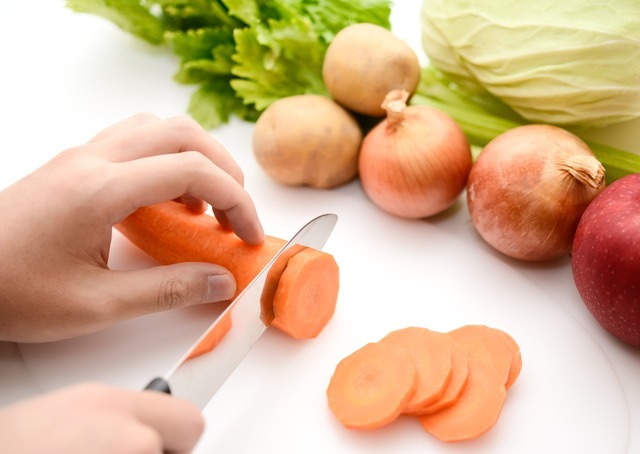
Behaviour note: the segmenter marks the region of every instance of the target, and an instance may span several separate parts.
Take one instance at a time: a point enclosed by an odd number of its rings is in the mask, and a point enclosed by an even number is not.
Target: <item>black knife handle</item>
[[[157,391],[171,395],[171,391],[168,383],[165,379],[161,377],[157,377],[150,381],[148,385],[143,389]]]

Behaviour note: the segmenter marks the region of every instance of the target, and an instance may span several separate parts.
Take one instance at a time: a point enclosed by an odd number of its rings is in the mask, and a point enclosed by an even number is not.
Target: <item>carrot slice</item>
[[[197,357],[213,350],[230,330],[232,326],[231,312],[228,312],[221,314],[220,322],[207,334],[187,357],[184,361]]]
[[[452,358],[450,348],[449,338],[446,334],[419,327],[408,327],[390,332],[379,342],[389,342],[406,349],[415,362],[418,381],[417,387],[412,397],[407,404],[403,412],[407,414],[413,414],[420,411],[425,407],[437,401],[442,395],[450,379],[452,371]]]
[[[450,336],[446,335],[452,359],[452,370],[451,377],[443,393],[439,399],[418,411],[416,415],[422,415],[435,412],[452,405],[457,401],[465,386],[468,378],[468,355],[465,349],[452,339]]]
[[[417,377],[414,361],[406,350],[391,343],[369,343],[340,361],[336,367],[327,389],[327,395],[329,408],[340,422],[347,428],[372,430],[383,426],[395,420],[402,412],[417,386]]]
[[[299,253],[290,258],[280,278],[273,300],[273,312],[274,316],[271,325],[285,332],[291,336],[299,339],[316,337],[332,317],[335,310],[339,288],[339,268],[333,256],[313,249],[305,249],[304,254]]]
[[[266,237],[264,243],[258,246],[249,245],[236,236],[234,232],[224,229],[212,215],[193,213],[180,203],[169,201],[141,208],[114,226],[134,244],[162,264],[197,261],[216,263],[228,269],[235,276],[238,294],[249,284],[285,244],[285,240],[270,236]],[[289,320],[278,325],[280,330],[295,329],[296,320],[303,320],[305,324],[298,331],[304,333],[319,333],[331,317],[335,309],[339,284],[337,263],[331,255],[309,248],[304,248],[290,257],[284,270],[276,269],[268,276],[267,294],[279,295],[280,314],[269,313],[272,303],[266,296],[261,302],[264,318],[268,321],[271,317]],[[315,286],[325,286],[324,292],[301,291]],[[313,314],[324,314],[324,317],[300,316],[313,307]],[[295,265],[291,272],[286,272],[290,262]],[[321,296],[322,300],[307,300],[315,296]],[[303,270],[308,266],[315,271],[309,273]],[[286,311],[292,311],[299,315],[291,316]],[[304,279],[306,282],[292,282],[296,279]],[[322,312],[320,305],[328,305]],[[281,280],[284,285],[283,289],[279,289]],[[283,280],[281,274],[288,276]],[[323,266],[330,268],[323,270]]]
[[[466,325],[453,330],[447,333],[466,350],[470,357],[481,361],[493,367],[502,379],[505,387],[509,380],[509,376],[514,357],[519,351],[519,347],[511,337],[501,330],[484,325]]]
[[[275,317],[273,306],[275,294],[280,282],[280,279],[283,273],[286,268],[290,258],[301,251],[306,247],[299,245],[293,245],[281,254],[272,265],[268,273],[261,296],[261,320],[267,325],[271,325]]]
[[[439,439],[446,442],[462,441],[476,438],[485,433],[497,423],[506,398],[506,391],[502,377],[487,363],[474,359],[470,359],[467,382],[458,400],[452,405],[437,412],[417,417],[425,430]]]

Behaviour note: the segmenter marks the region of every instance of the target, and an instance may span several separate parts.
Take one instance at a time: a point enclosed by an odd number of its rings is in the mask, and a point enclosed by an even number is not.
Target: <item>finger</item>
[[[218,222],[223,228],[228,230],[232,230],[233,228],[225,212],[214,207],[212,207],[212,211]]]
[[[141,421],[136,414],[134,414],[125,419],[121,417],[115,417],[101,421],[103,430],[111,435],[114,439],[109,441],[109,446],[101,446],[105,452],[116,452],[126,454],[154,453],[161,454],[166,454],[163,437],[156,429]],[[96,440],[93,439],[93,447],[95,448]]]
[[[204,419],[198,408],[193,404],[184,400],[154,391],[134,392],[133,411],[139,421],[155,430],[161,436],[164,452],[178,453],[191,453],[204,431]]]
[[[125,130],[104,139],[98,144],[102,154],[113,162],[121,162],[163,154],[181,153],[187,151],[196,151],[201,153],[214,163],[232,176],[239,184],[244,185],[244,176],[239,166],[225,148],[208,134],[198,123],[187,117],[176,117],[170,119],[142,124]]]
[[[227,173],[197,152],[186,152],[180,154],[162,155],[116,164],[117,168],[105,188],[113,205],[110,212],[117,217],[111,221],[116,223],[140,207],[176,198],[186,194],[208,202],[221,218],[224,226],[231,227],[238,236],[250,244],[261,244],[264,234],[253,201],[245,189]]]
[[[183,194],[182,196],[174,200],[184,204],[189,210],[195,213],[200,214],[205,212],[208,206],[207,203],[202,200],[188,194]]]
[[[236,294],[236,285],[234,277],[224,268],[214,264],[189,262],[136,270],[118,271],[104,270],[105,275],[98,282],[99,292],[105,307],[104,311],[113,323],[144,315],[193,305],[230,300]]]
[[[134,115],[113,125],[106,128],[94,136],[88,143],[93,143],[105,139],[114,135],[130,129],[133,127],[139,126],[145,124],[149,124],[162,121],[158,117],[150,113],[144,112]]]

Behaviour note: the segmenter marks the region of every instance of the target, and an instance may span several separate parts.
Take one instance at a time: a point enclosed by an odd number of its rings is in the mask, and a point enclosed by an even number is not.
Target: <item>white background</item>
[[[204,411],[209,426],[196,452],[353,452],[594,453],[640,453],[640,350],[625,345],[604,332],[588,313],[574,287],[569,258],[548,264],[525,264],[505,258],[485,245],[472,228],[463,198],[451,211],[426,221],[406,221],[388,216],[369,203],[357,181],[333,191],[283,187],[270,180],[257,166],[251,152],[252,125],[237,121],[211,132],[241,164],[267,233],[286,239],[310,218],[327,211],[339,214],[338,226],[324,248],[335,256],[341,268],[341,292],[335,317],[317,339],[297,342],[275,331],[268,331]],[[167,51],[142,43],[99,18],[70,12],[60,0],[0,3],[0,187],[6,187],[65,148],[85,142],[99,130],[134,113],[147,110],[163,117],[184,114],[194,87],[177,85],[172,79],[178,61]],[[348,431],[339,425],[328,410],[324,393],[335,364],[348,353],[396,328],[415,325],[446,331],[467,323],[489,324],[508,331],[520,344],[523,357],[523,373],[509,393],[500,421],[490,433],[472,442],[445,446],[423,431],[415,419],[404,418],[376,433]],[[138,390],[152,377],[165,371],[209,323],[216,310],[200,307],[137,319],[82,338],[42,345],[0,344],[0,402],[4,404],[89,378]],[[419,0],[401,1],[394,11],[393,20],[396,34],[411,43],[420,55]],[[116,234],[110,264],[116,268],[148,266],[153,262]],[[613,143],[622,140],[621,128],[614,128]],[[627,128],[625,140],[636,138]]]

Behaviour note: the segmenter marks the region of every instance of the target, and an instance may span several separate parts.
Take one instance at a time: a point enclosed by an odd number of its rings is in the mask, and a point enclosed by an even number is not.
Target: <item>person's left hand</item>
[[[253,202],[243,187],[243,174],[228,152],[194,121],[185,117],[163,120],[143,113],[108,128],[85,145],[66,150],[40,168],[0,193],[0,340],[28,342],[57,340],[99,330],[116,322],[137,316],[176,307],[229,299],[235,292],[235,281],[227,269],[208,263],[187,263],[128,271],[109,270],[108,263],[113,225],[142,206],[182,197],[187,206],[196,211],[204,211],[208,203],[223,226],[233,229],[239,237],[251,244],[260,244],[264,236]]]

